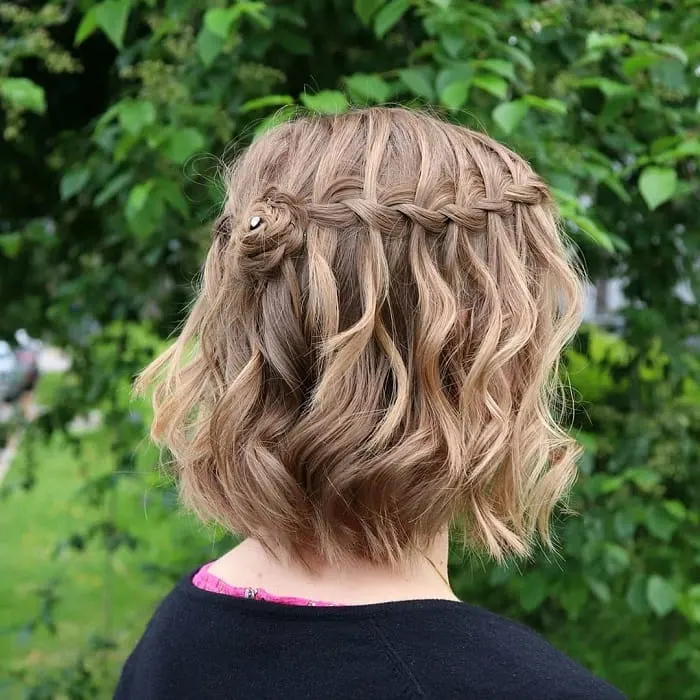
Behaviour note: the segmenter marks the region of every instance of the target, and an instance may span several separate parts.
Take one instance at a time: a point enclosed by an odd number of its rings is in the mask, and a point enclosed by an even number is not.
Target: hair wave
[[[249,148],[231,170],[227,201],[206,259],[200,293],[176,342],[139,377],[138,388],[155,385],[152,436],[171,451],[185,502],[201,516],[299,557],[338,562],[355,559],[394,564],[410,551],[426,546],[450,521],[462,524],[466,541],[480,545],[496,558],[529,552],[536,531],[548,542],[551,511],[573,483],[577,446],[554,419],[558,356],[578,326],[582,285],[561,238],[548,188],[523,159],[485,135],[401,108],[370,108],[333,116],[299,118],[267,133]]]

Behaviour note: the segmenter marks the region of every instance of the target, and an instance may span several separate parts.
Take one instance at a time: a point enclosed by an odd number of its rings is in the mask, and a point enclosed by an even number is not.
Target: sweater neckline
[[[193,582],[193,578],[200,569],[196,568],[181,579],[176,589],[194,600],[223,609],[235,610],[252,615],[259,614],[291,618],[321,618],[332,619],[365,618],[392,614],[425,611],[435,612],[440,610],[458,612],[467,610],[489,614],[487,611],[464,602],[441,598],[421,598],[396,600],[357,604],[292,605],[267,599],[235,596],[199,588]]]

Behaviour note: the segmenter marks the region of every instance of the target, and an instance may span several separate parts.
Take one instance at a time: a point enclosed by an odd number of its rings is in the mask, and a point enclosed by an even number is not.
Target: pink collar
[[[285,605],[308,606],[335,606],[335,603],[311,600],[303,598],[288,596],[277,596],[259,588],[233,587],[209,571],[212,561],[199,569],[192,579],[193,585],[200,589],[219,594],[242,598],[261,600]]]

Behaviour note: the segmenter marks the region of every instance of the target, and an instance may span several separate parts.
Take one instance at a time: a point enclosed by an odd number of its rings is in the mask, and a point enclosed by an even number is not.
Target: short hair
[[[538,534],[549,543],[551,512],[574,480],[577,445],[558,423],[559,353],[578,327],[582,295],[579,275],[558,226],[549,189],[521,157],[485,135],[409,109],[377,107],[328,116],[302,116],[269,131],[253,143],[231,168],[226,202],[207,255],[199,294],[176,342],[144,371],[137,386],[155,385],[152,436],[171,452],[184,502],[203,518],[306,561],[396,563],[427,545],[450,524],[457,524],[467,544],[496,558],[529,554]]]

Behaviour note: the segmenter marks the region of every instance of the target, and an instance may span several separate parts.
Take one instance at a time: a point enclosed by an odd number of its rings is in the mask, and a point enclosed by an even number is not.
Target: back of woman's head
[[[144,372],[140,385],[155,383],[153,436],[172,452],[185,502],[201,515],[306,560],[394,562],[427,545],[451,522],[461,523],[468,542],[482,546],[494,556],[527,553],[537,530],[547,540],[550,512],[574,479],[575,445],[552,417],[559,352],[578,324],[580,286],[560,238],[547,186],[520,157],[486,136],[403,108],[372,108],[335,116],[300,118],[268,132],[246,151],[231,171],[227,202],[207,257],[200,294],[176,343]]]

